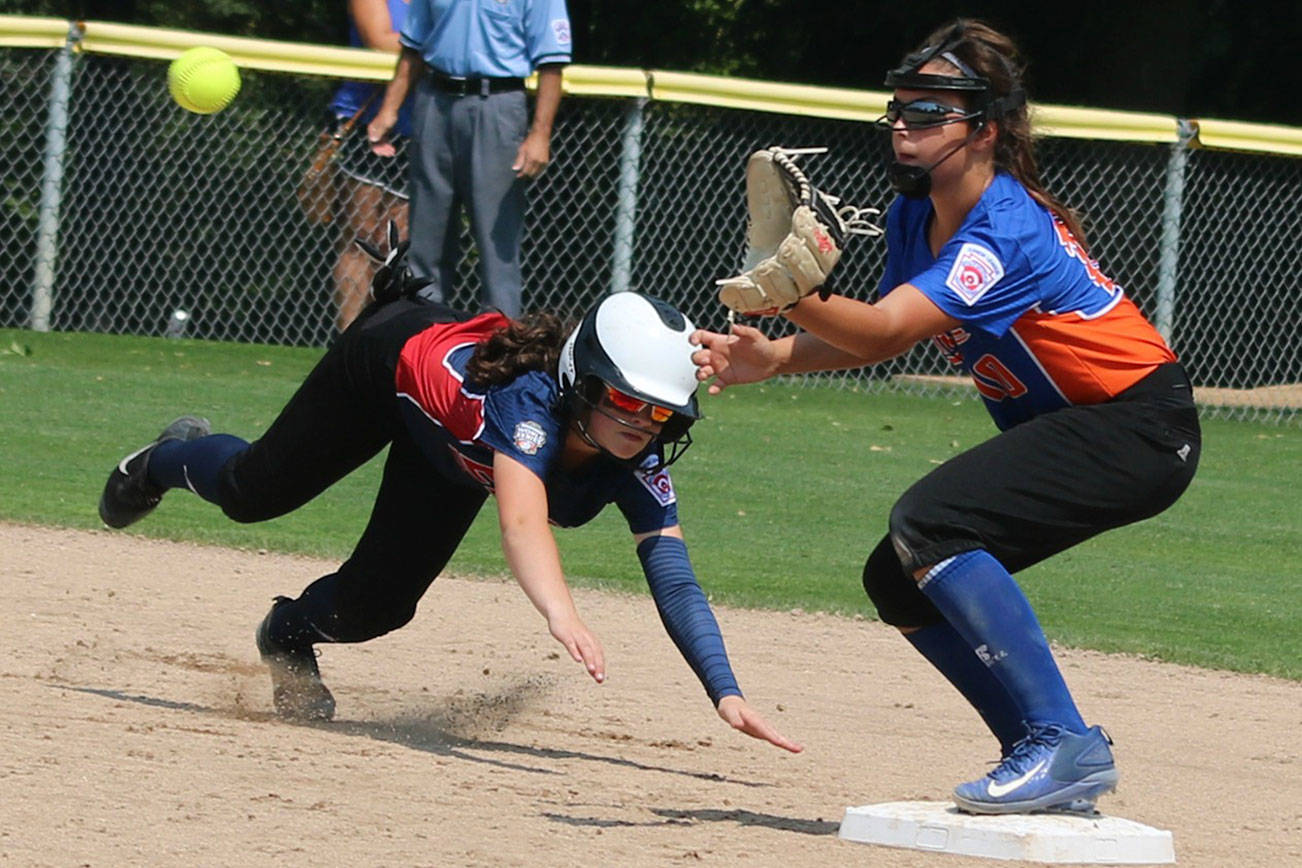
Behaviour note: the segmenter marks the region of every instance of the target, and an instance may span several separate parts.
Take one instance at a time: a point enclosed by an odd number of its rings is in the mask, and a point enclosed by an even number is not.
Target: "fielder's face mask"
[[[967,108],[952,107],[934,100],[917,100],[907,103],[891,100],[886,114],[875,123],[880,128],[890,132],[901,118],[906,129],[925,129],[965,121],[976,121],[970,133],[952,149],[938,160],[925,167],[892,161],[887,171],[893,190],[909,198],[922,199],[929,195],[931,188],[931,171],[963,148],[992,119],[996,120],[1025,105],[1025,91],[1016,86],[1007,95],[993,99],[990,79],[979,75],[953,52],[964,41],[961,29],[957,27],[939,42],[907,56],[899,67],[888,72],[884,85],[891,89],[950,91],[966,95]],[[959,76],[919,72],[921,68],[933,60],[944,60],[960,71]]]

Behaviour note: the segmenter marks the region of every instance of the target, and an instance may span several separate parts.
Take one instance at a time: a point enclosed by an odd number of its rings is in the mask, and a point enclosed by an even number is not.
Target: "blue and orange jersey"
[[[527,467],[546,483],[550,522],[561,527],[574,527],[592,520],[608,503],[615,503],[626,518],[632,533],[648,532],[678,524],[676,495],[667,470],[636,469],[601,456],[573,475],[559,467],[567,422],[559,407],[559,385],[550,373],[532,370],[503,385],[477,388],[466,381],[466,366],[476,345],[509,322],[502,314],[487,313],[462,322],[436,323],[408,339],[400,352],[395,374],[395,387],[401,412],[411,436],[438,471],[453,482],[493,490],[493,453],[504,452]],[[658,464],[658,453],[647,455],[643,463],[648,469]]]
[[[927,228],[933,212],[930,200],[896,199],[887,216],[888,258],[879,291],[882,295],[908,282],[962,325],[933,339],[946,355],[970,375],[995,423],[1003,430],[1040,414],[1071,405],[1101,403],[1112,398],[1176,356],[1123,290],[1101,270],[1058,217],[1032,197],[1013,176],[1000,171],[958,230],[934,257],[927,243]]]

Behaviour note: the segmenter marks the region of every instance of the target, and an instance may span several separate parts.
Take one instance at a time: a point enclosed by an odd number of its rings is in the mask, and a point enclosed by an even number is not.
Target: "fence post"
[[[34,331],[49,332],[58,245],[59,216],[68,116],[73,47],[81,38],[80,23],[71,22],[65,43],[56,58],[51,83],[47,115],[46,134],[35,259],[34,280],[30,324]]]
[[[1172,145],[1167,164],[1161,223],[1160,253],[1157,283],[1156,328],[1167,342],[1171,344],[1179,266],[1179,251],[1186,168],[1190,143],[1197,130],[1189,120],[1178,119],[1178,141]]]
[[[618,196],[616,206],[612,270],[609,292],[613,293],[630,289],[637,202],[637,189],[640,167],[640,154],[644,107],[647,101],[644,96],[631,101],[624,115],[619,166]]]

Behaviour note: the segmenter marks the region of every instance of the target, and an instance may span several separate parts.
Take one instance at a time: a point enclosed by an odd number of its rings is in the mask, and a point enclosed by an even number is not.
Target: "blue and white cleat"
[[[1099,726],[1092,727],[1082,734],[1072,733],[1058,725],[1047,725],[1034,728],[995,769],[980,779],[961,784],[953,790],[957,808],[970,813],[987,814],[1025,813],[1043,811],[1080,814],[1092,813],[1098,796],[1115,790],[1119,777],[1110,747],[1112,741]]]

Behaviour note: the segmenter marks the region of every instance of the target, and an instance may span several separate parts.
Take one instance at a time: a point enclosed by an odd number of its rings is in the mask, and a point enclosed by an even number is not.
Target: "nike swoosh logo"
[[[992,780],[988,786],[988,795],[992,797],[1000,797],[1024,784],[1045,767],[1047,760],[1042,760],[1029,770],[1015,779],[1003,784]]]
[[[128,475],[127,465],[130,461],[150,447],[148,446],[139,449],[123,458],[118,465],[119,469],[124,475]]]

